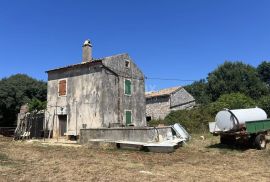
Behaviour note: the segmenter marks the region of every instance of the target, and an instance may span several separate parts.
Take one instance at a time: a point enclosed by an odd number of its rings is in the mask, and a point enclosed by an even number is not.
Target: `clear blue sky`
[[[206,77],[208,73],[227,60],[241,60],[256,67],[263,60],[270,60],[270,1],[264,0],[183,0],[111,0],[83,1],[67,0],[63,1],[47,0],[42,1],[32,0],[0,0],[0,78],[9,76],[18,73],[25,73],[37,79],[47,80],[46,70],[57,67],[81,62],[81,45],[86,38],[91,39],[93,46],[93,56],[97,58],[127,52],[148,77],[172,78],[196,80]],[[191,82],[147,80],[146,85],[148,89],[158,89],[171,86],[187,84]]]

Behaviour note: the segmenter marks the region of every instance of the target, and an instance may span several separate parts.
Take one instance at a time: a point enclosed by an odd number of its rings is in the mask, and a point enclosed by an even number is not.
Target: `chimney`
[[[89,39],[85,41],[82,47],[83,51],[82,56],[82,63],[89,62],[93,61],[92,60],[92,46],[90,41]]]

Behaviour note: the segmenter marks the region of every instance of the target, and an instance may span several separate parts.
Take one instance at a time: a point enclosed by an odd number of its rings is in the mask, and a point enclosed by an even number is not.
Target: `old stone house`
[[[95,128],[121,126],[145,126],[145,86],[144,75],[129,56],[128,54],[122,54],[96,59],[92,59],[92,45],[88,39],[83,45],[83,56],[81,63],[58,68],[47,71],[48,75],[47,111],[46,114],[46,128],[51,131],[53,137],[70,136],[78,136],[81,128]]]
[[[192,95],[189,94],[183,87],[179,86],[175,87],[163,89],[158,91],[150,92],[146,92],[146,117],[147,121],[149,121],[153,119],[164,119],[171,111],[178,110],[188,109],[194,107],[196,103],[195,104],[195,100]]]

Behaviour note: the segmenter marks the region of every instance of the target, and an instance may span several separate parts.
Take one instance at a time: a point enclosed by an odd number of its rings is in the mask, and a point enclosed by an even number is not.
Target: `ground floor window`
[[[148,121],[146,122],[151,121],[151,116],[146,116],[146,121]]]
[[[132,123],[132,112],[129,110],[125,110],[125,119],[126,125],[128,125]]]

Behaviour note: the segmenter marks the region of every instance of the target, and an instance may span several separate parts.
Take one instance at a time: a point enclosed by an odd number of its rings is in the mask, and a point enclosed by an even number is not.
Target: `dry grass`
[[[263,181],[269,181],[270,177],[270,148],[264,151],[260,151],[253,149],[229,148],[218,144],[218,137],[214,137],[207,135],[205,140],[201,140],[196,134],[188,145],[178,149],[176,152],[168,154],[150,153],[135,151],[104,149],[90,149],[86,147],[59,146],[43,145],[39,143],[19,142],[13,141],[8,138],[0,138],[0,181],[252,181],[256,180]]]

